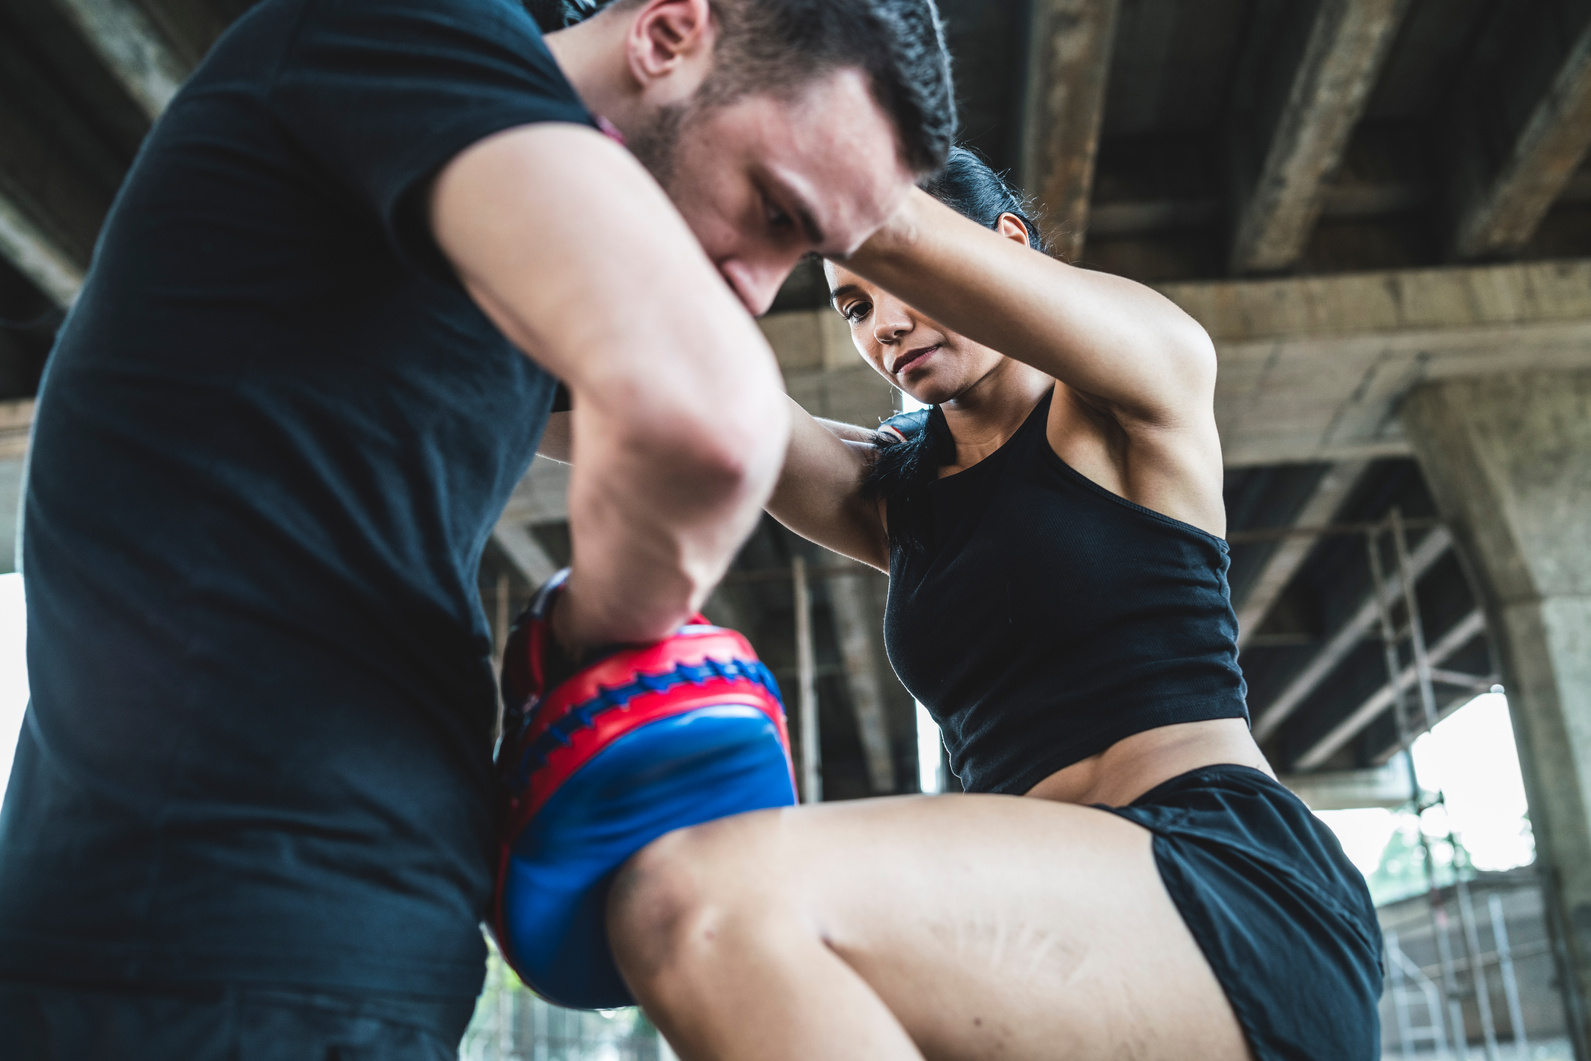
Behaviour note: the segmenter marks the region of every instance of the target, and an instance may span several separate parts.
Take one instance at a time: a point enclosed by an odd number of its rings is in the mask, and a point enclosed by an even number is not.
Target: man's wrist
[[[583,653],[583,647],[576,633],[575,618],[576,605],[571,596],[571,592],[566,583],[553,602],[549,617],[549,627],[553,641],[557,648],[573,660],[577,660]]]

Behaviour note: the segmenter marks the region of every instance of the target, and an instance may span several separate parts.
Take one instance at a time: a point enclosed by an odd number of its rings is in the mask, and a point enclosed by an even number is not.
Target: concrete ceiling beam
[[[1240,649],[1259,631],[1271,609],[1319,540],[1317,535],[1296,534],[1281,539],[1239,604],[1237,614],[1239,630],[1238,645]],[[1316,486],[1315,491],[1297,513],[1291,525],[1296,528],[1323,526],[1330,523],[1369,465],[1367,460],[1342,461],[1329,469]]]
[[[1373,589],[1348,620],[1302,668],[1283,691],[1255,715],[1252,729],[1256,740],[1263,741],[1274,735],[1285,721],[1297,711],[1305,701],[1369,633],[1379,620],[1379,606]],[[1410,568],[1416,581],[1446,553],[1452,544],[1451,534],[1443,527],[1437,527],[1428,533],[1410,553]],[[1402,589],[1397,577],[1389,577],[1380,588],[1381,602],[1389,607],[1402,599]]]
[[[1214,406],[1228,468],[1301,461],[1330,461],[1407,455],[1411,452],[1397,411],[1404,395],[1424,380],[1463,376],[1509,376],[1535,368],[1591,367],[1591,261],[1552,261],[1307,277],[1165,284],[1158,288],[1200,322],[1214,339],[1220,364]]]
[[[1410,0],[1323,0],[1316,9],[1299,63],[1282,68],[1289,81],[1271,90],[1285,101],[1275,119],[1256,175],[1245,184],[1232,241],[1230,268],[1235,273],[1273,271],[1289,267],[1299,259],[1324,207],[1326,183],[1340,166],[1352,132],[1360,120],[1408,7]]]
[[[1515,254],[1534,236],[1547,212],[1565,188],[1591,147],[1591,11],[1578,10],[1570,26],[1554,22],[1551,30],[1520,24],[1514,36],[1537,41],[1527,54],[1509,53],[1514,61],[1498,69],[1473,72],[1467,90],[1461,93],[1449,119],[1452,142],[1453,199],[1457,207],[1450,254],[1459,260]],[[1551,71],[1532,99],[1520,100],[1539,78],[1539,71]],[[1525,19],[1549,17],[1544,13],[1526,12]],[[1514,112],[1523,112],[1523,121],[1510,118]]]
[[[1389,682],[1368,697],[1330,730],[1311,745],[1294,761],[1294,769],[1304,771],[1315,770],[1395,704],[1398,695],[1417,684],[1416,668],[1411,664],[1398,675],[1395,682]],[[1476,608],[1428,648],[1427,653],[1432,666],[1439,665],[1486,631],[1483,613]],[[1424,731],[1423,719],[1411,720],[1413,732]]]
[[[1408,805],[1414,794],[1414,784],[1405,761],[1399,758],[1378,767],[1343,771],[1328,771],[1309,774],[1282,775],[1279,780],[1299,797],[1314,811],[1353,809],[1375,807],[1395,809]]]
[[[1028,36],[1029,48],[1022,121],[1022,187],[1039,202],[1040,224],[1057,256],[1070,261],[1080,256],[1087,232],[1089,207],[1120,0],[1034,0]]]
[[[63,116],[48,108],[49,87],[43,72],[19,41],[0,38],[0,61],[7,74],[0,82],[0,215],[0,252],[25,276],[59,305],[69,305],[81,285],[100,226],[109,208],[114,187],[82,164],[82,159],[72,151],[73,139],[58,126]]]
[[[538,588],[560,569],[534,536],[528,525],[511,519],[502,519],[493,530],[492,539],[529,586]]]
[[[29,444],[35,404],[33,399],[0,401],[0,460],[19,460],[25,457]],[[0,512],[0,518],[4,518],[4,514]]]
[[[28,211],[4,191],[0,184],[0,254],[45,295],[61,307],[70,306],[83,282],[84,270],[75,257],[31,219]]]
[[[571,466],[538,456],[527,473],[516,486],[500,518],[500,522],[516,523],[523,526],[532,526],[566,522],[569,514],[567,497]]]
[[[178,56],[143,9],[131,0],[55,0],[129,96],[152,121],[163,111],[191,69],[191,64]]]

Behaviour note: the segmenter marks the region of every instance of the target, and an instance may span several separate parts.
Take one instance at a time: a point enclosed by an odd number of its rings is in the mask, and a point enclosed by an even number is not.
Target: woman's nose
[[[896,342],[912,329],[912,320],[905,314],[898,311],[887,316],[883,313],[877,314],[874,332],[876,340],[882,344],[890,344]]]

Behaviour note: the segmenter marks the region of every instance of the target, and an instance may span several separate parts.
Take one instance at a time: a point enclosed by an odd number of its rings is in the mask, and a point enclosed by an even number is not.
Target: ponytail
[[[896,416],[884,422],[875,439],[875,455],[861,485],[862,496],[889,504],[888,526],[891,543],[914,553],[925,549],[931,532],[927,511],[922,504],[924,487],[938,478],[938,468],[956,462],[956,444],[942,410],[935,406],[930,409]]]

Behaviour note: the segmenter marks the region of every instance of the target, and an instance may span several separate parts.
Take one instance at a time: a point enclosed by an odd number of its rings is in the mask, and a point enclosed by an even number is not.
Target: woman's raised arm
[[[779,522],[804,537],[834,551],[886,571],[889,565],[889,553],[881,503],[863,496],[862,487],[873,448],[872,433],[863,428],[816,419],[791,400],[792,431],[781,473],[766,508]]]
[[[920,190],[914,190],[891,221],[843,264],[882,286],[941,324],[1058,379],[1079,392],[1103,400],[1128,418],[1166,427],[1209,418],[1215,371],[1214,347],[1202,327],[1167,298],[1132,280],[1063,264],[965,218]]]

